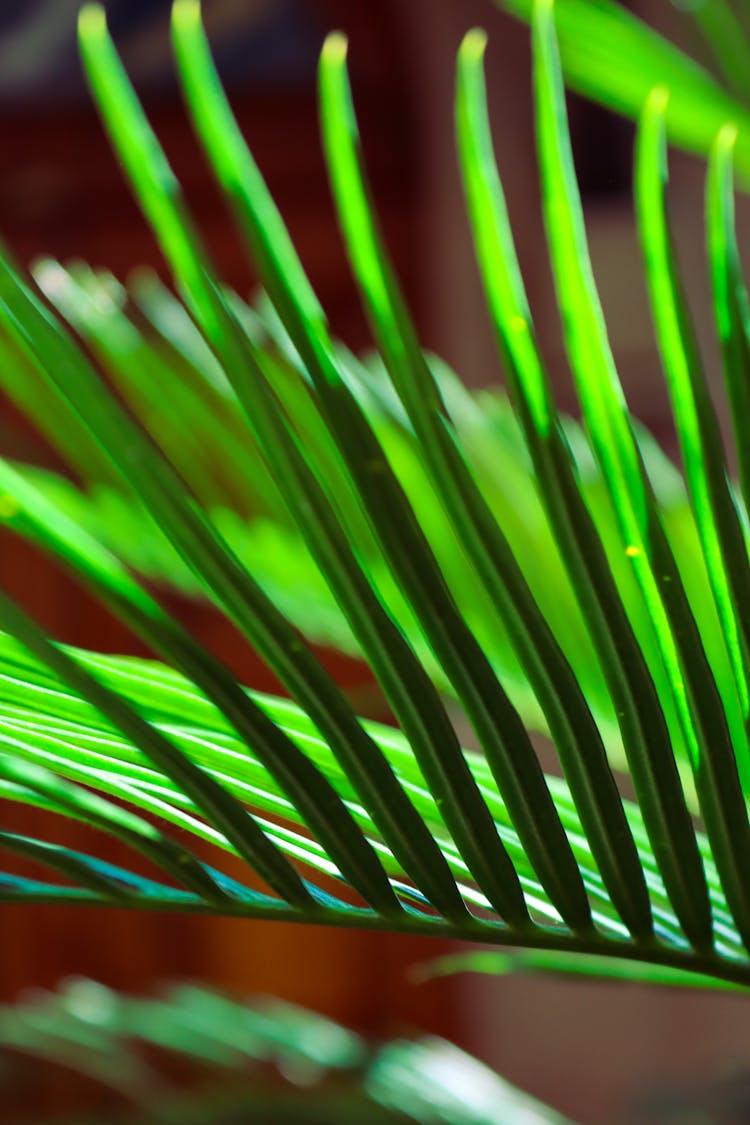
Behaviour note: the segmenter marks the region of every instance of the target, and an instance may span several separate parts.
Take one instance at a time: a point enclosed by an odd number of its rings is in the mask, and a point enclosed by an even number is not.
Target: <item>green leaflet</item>
[[[546,951],[520,950],[509,953],[485,950],[449,955],[427,963],[415,973],[419,981],[465,973],[497,975],[549,974],[576,979],[585,977],[644,985],[656,985],[680,988],[702,988],[743,993],[730,983],[670,968],[630,962],[619,962],[594,955],[562,954]]]

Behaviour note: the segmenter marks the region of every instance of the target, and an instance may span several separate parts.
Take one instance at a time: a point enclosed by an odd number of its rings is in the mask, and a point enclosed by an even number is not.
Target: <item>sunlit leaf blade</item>
[[[750,110],[725,90],[708,72],[614,0],[557,0],[556,15],[562,61],[566,80],[572,89],[636,120],[654,84],[662,84],[672,91],[666,124],[670,140],[692,151],[708,154],[718,131],[729,120],[738,126],[737,164],[744,180],[750,183]],[[496,0],[499,6],[530,23],[535,0]]]
[[[664,122],[667,93],[658,87],[650,96],[641,119],[636,156],[636,196],[647,279],[655,323],[693,505],[714,596],[732,663],[735,685],[744,717],[749,716],[748,657],[750,650],[750,568],[744,534],[729,483],[718,421],[707,384],[695,335],[677,269],[673,239],[670,230],[666,196],[668,177]],[[736,755],[748,755],[748,746],[735,744]]]
[[[710,942],[710,919],[707,896],[699,890],[703,881],[701,863],[677,773],[668,731],[653,683],[590,516],[580,494],[571,460],[539,353],[492,148],[481,63],[485,39],[470,32],[459,53],[457,100],[458,141],[465,187],[483,281],[518,414],[541,486],[541,493],[580,606],[589,627],[618,714],[629,767],[648,831],[676,911],[692,940],[700,946]]]
[[[0,757],[0,775],[4,783],[3,796],[11,800],[20,798],[19,786],[25,791],[23,801],[77,819],[118,838],[151,860],[154,864],[201,897],[217,905],[226,904],[229,897],[219,881],[185,848],[145,820],[85,789],[66,781],[45,767],[11,757],[12,739],[6,730],[2,741],[5,751]],[[122,795],[127,797],[127,788],[123,788]]]

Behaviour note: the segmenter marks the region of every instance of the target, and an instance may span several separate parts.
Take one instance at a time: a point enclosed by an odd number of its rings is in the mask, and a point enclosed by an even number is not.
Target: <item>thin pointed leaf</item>
[[[548,951],[521,950],[517,952],[481,951],[451,954],[425,964],[416,974],[420,981],[438,977],[469,973],[496,975],[550,975],[578,979],[585,977],[642,985],[654,985],[675,988],[719,990],[742,994],[744,989],[730,982],[672,968],[602,958],[595,955],[564,954]]]

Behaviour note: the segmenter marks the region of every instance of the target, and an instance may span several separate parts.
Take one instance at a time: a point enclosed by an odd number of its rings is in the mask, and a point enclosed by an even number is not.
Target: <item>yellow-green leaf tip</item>
[[[171,17],[173,26],[183,28],[194,27],[201,24],[201,9],[200,0],[175,0],[172,9]]]
[[[335,31],[328,34],[325,40],[322,51],[322,58],[327,62],[333,64],[342,64],[346,59],[348,48],[348,40],[345,34],[339,31]]]
[[[556,30],[553,0],[535,0],[533,5],[531,22],[532,40],[541,44],[548,44],[556,41]],[[541,49],[546,51],[546,45]]]
[[[460,54],[465,60],[475,62],[481,61],[484,55],[488,38],[487,34],[482,28],[472,28],[465,35],[460,48]]]
[[[738,128],[736,124],[731,121],[722,126],[717,135],[716,142],[717,148],[726,151],[733,149],[736,143],[738,136]]]
[[[665,113],[667,107],[670,99],[670,91],[665,85],[657,85],[650,91],[646,105],[648,112],[654,115],[661,116]]]
[[[106,13],[104,7],[97,3],[86,3],[80,10],[78,20],[78,29],[81,39],[90,39],[100,37],[106,33],[107,27]]]

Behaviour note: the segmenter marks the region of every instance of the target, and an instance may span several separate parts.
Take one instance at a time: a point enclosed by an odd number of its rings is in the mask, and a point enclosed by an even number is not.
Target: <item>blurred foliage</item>
[[[159,1122],[192,1125],[237,1125],[241,1122],[346,1123],[454,1125],[565,1125],[563,1118],[510,1085],[472,1057],[443,1040],[427,1037],[372,1044],[332,1021],[272,999],[241,1004],[213,991],[187,982],[166,986],[157,997],[147,999],[119,994],[91,980],[77,979],[65,983],[57,993],[38,993],[13,1006],[0,1007],[0,1096],[7,1101],[18,1086],[32,1105],[34,1087],[52,1079],[52,1068],[76,1071],[91,1080],[90,1089],[81,1091],[82,1113],[45,1118],[45,1125],[87,1125],[104,1118],[116,1125]],[[4,1114],[6,1125],[42,1125],[39,1117],[10,1118]]]

